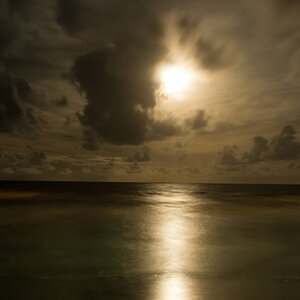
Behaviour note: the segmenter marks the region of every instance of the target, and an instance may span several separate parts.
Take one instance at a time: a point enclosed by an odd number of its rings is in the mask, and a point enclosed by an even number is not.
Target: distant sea
[[[0,182],[0,300],[12,299],[33,300],[82,300],[107,299],[176,300],[297,299],[300,295],[300,185],[265,185],[137,183],[28,182]]]

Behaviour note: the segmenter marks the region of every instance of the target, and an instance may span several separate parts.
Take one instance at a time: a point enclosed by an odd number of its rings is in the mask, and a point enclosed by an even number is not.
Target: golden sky
[[[14,1],[0,0],[0,69],[0,179],[148,181],[237,182],[300,183],[300,145],[297,131],[300,127],[299,99],[300,93],[299,2],[279,0],[254,1],[194,0],[181,1],[111,0],[44,0]]]

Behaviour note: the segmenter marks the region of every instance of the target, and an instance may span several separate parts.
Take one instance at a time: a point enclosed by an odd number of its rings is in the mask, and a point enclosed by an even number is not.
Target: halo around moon
[[[183,93],[184,93],[189,86],[192,80],[192,74],[186,67],[179,65],[173,64],[171,65],[166,65],[161,67],[159,71],[159,75],[158,77],[161,87],[163,93],[169,96],[176,95]]]

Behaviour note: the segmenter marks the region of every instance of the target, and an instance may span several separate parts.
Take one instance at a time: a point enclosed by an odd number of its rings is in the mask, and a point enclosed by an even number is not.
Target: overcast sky
[[[214,0],[127,0],[0,0],[0,179],[84,180],[128,181],[231,182],[300,183],[300,46],[300,2],[296,0]],[[185,89],[177,93],[166,90],[159,73],[171,67],[183,67],[189,73],[189,81]]]

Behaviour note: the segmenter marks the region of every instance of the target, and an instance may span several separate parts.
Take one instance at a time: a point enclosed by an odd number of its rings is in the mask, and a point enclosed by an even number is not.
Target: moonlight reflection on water
[[[185,279],[182,275],[178,274],[171,274],[166,276],[166,278],[163,278],[158,289],[159,293],[157,300],[180,300],[191,299],[189,295],[189,291],[187,285],[187,283]]]
[[[161,196],[158,198],[158,202],[162,203],[160,210],[160,214],[158,218],[157,231],[156,233],[160,240],[160,243],[157,249],[157,255],[160,256],[164,275],[160,279],[156,288],[157,300],[179,300],[192,299],[191,292],[191,287],[187,279],[184,274],[191,264],[193,248],[191,243],[195,237],[195,230],[201,230],[201,227],[197,228],[190,215],[189,206],[194,200],[187,194],[178,192],[174,193],[171,192]],[[200,299],[200,295],[198,294],[196,299]]]

